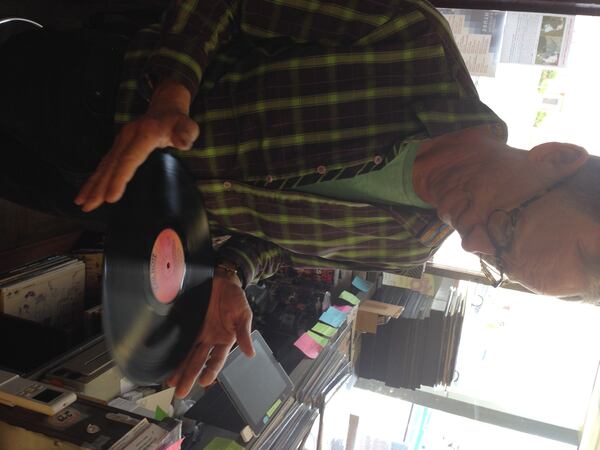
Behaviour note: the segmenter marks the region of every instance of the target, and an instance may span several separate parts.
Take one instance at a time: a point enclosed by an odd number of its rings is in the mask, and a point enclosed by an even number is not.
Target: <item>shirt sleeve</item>
[[[399,1],[363,0],[352,2],[344,2],[333,0],[245,0],[243,4],[243,17],[241,23],[241,29],[244,33],[262,38],[287,37],[301,43],[318,43],[331,46],[344,45],[371,45],[383,42],[391,37],[398,38],[402,30],[423,19],[424,14],[415,6],[415,2],[403,0]],[[403,38],[410,39],[408,34]]]
[[[334,261],[311,255],[305,255],[293,253],[267,241],[247,235],[234,235],[219,249],[217,257],[235,263],[239,269],[238,273],[244,289],[250,284],[254,284],[275,274],[281,268],[291,266],[297,268],[331,268],[366,271],[384,271],[401,275],[414,273],[415,269],[423,271],[424,261],[412,264],[400,264],[396,261],[391,261],[375,263],[369,263],[354,261]],[[439,247],[434,247],[431,251],[432,255]]]
[[[161,42],[152,54],[145,72],[153,85],[167,77],[183,84],[195,95],[204,72],[214,55],[240,32],[253,38],[289,38],[298,43],[315,43],[328,46],[347,45],[374,45],[392,38],[403,38],[402,31],[423,19],[423,13],[410,1],[386,2],[378,0],[360,0],[352,6],[334,0],[177,0],[172,3],[165,13],[161,31]]]
[[[160,44],[153,52],[148,62],[145,73],[154,85],[165,79],[171,79],[181,83],[195,96],[204,71],[214,54],[224,45],[230,41],[236,29],[235,22],[239,14],[240,0],[176,0],[171,3],[165,14],[162,22]]]
[[[282,267],[290,265],[289,253],[280,247],[267,241],[247,235],[235,235],[228,239],[218,252],[217,257],[234,263],[238,266],[240,278],[244,289],[247,285],[256,283],[261,280],[271,277]]]

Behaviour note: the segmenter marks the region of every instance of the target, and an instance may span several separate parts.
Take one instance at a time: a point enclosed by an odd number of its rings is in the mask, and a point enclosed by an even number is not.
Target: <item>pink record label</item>
[[[158,235],[153,246],[150,262],[150,280],[153,293],[156,299],[162,303],[167,304],[174,300],[182,286],[185,273],[185,257],[182,243],[177,233],[172,229],[166,228]]]

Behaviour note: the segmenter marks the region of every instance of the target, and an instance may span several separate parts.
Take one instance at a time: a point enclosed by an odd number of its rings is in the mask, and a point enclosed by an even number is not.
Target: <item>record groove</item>
[[[203,324],[211,292],[214,258],[205,209],[192,177],[177,159],[166,151],[155,151],[138,170],[128,186],[122,199],[112,207],[110,219],[110,227],[106,242],[103,287],[103,324],[108,345],[118,366],[129,379],[140,384],[161,382],[175,369],[188,353]]]

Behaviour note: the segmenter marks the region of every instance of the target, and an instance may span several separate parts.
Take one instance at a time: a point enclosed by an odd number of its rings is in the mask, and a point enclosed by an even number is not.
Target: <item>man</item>
[[[122,126],[111,148],[74,200],[87,214],[98,214],[101,205],[118,201],[135,171],[155,148],[175,147],[195,177],[206,204],[213,236],[232,236],[220,249],[208,314],[196,346],[169,381],[181,396],[186,394],[200,373],[201,384],[213,382],[236,338],[245,354],[253,354],[249,335],[251,315],[242,286],[273,274],[282,264],[398,271],[423,264],[455,228],[462,236],[464,249],[482,255],[486,274],[497,270],[500,283],[506,274],[536,291],[567,296],[589,291],[593,284],[587,268],[597,266],[600,238],[595,177],[599,166],[581,147],[550,142],[528,152],[506,147],[506,125],[480,101],[444,20],[430,5],[421,1],[380,2],[363,0],[352,6],[331,1],[266,0],[212,2],[179,1],[168,10],[162,28],[150,27],[132,41],[123,63],[115,120]],[[71,175],[66,192],[81,186],[83,173],[58,165],[59,176]],[[12,113],[7,115],[6,134],[14,137],[19,130]],[[72,206],[54,205],[62,211]],[[70,156],[81,157],[80,148]]]

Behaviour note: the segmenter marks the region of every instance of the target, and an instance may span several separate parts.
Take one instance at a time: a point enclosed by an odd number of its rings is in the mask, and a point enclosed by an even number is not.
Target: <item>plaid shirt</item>
[[[429,3],[418,0],[178,0],[167,11],[162,24],[141,31],[132,42],[125,61],[115,117],[117,124],[126,123],[145,111],[153,85],[165,77],[180,81],[195,95],[190,114],[199,123],[202,133],[191,151],[177,153],[191,170],[203,195],[213,235],[233,235],[219,250],[221,256],[239,264],[247,283],[269,276],[283,264],[305,267],[335,267],[365,270],[403,271],[423,264],[453,230],[443,224],[432,210],[340,201],[293,191],[295,187],[326,180],[341,179],[381,169],[396,155],[405,139],[415,135],[433,137],[469,127],[487,125],[505,140],[506,128],[502,121],[480,101],[445,20]]]

